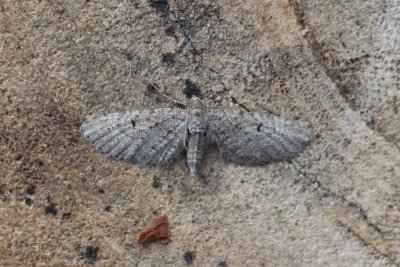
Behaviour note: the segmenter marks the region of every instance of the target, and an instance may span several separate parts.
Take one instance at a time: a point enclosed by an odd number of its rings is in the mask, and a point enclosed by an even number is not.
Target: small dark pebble
[[[97,191],[101,194],[105,194],[103,193],[105,192],[103,188],[101,188]]]
[[[217,266],[218,267],[227,267],[228,266],[226,262],[224,261],[220,261]]]
[[[109,205],[105,207],[105,211],[110,212],[111,210],[111,206]]]

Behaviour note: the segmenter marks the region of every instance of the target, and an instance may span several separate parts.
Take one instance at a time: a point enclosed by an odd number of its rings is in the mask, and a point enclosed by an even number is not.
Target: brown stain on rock
[[[162,216],[158,218],[157,218],[149,225],[145,228],[139,232],[137,239],[137,243],[142,244],[146,244],[152,241],[159,240],[161,244],[166,244],[170,242],[171,241],[169,233],[169,225],[168,221],[167,216]]]

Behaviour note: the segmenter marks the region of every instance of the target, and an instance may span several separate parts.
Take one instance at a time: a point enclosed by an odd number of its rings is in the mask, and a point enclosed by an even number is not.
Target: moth
[[[196,176],[199,172],[200,167],[209,145],[215,145],[223,157],[228,161],[244,165],[261,165],[281,160],[291,159],[301,152],[311,142],[313,137],[309,129],[299,122],[281,117],[264,114],[239,111],[232,111],[215,108],[208,108],[198,97],[194,96],[190,99],[187,109],[173,108],[165,108],[149,109],[110,113],[92,118],[83,123],[80,130],[85,139],[98,150],[112,159],[124,161],[134,164],[154,166],[167,166],[175,161],[181,159],[186,153],[186,161],[190,175]]]

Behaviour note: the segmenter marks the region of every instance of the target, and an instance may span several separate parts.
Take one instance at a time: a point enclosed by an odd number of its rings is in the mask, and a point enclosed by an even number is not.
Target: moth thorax
[[[207,115],[206,110],[201,107],[191,107],[190,111],[189,112],[188,129],[189,133],[194,134],[198,134],[205,135],[207,130]]]

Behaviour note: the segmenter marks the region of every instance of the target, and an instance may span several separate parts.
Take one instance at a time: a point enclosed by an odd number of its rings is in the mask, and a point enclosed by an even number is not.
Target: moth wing
[[[135,164],[161,166],[168,165],[175,159],[180,158],[185,147],[186,112],[184,110],[168,108],[161,108],[161,109],[137,111],[117,112],[95,117],[84,122],[81,127],[80,130],[85,139],[95,147],[95,149],[113,159],[126,161]]]
[[[260,165],[276,161],[293,158],[305,148],[311,141],[313,137],[310,130],[297,121],[275,116],[271,116],[264,114],[233,111],[216,110],[212,110],[208,112],[209,117],[208,142],[217,146],[221,154],[228,160],[239,164],[252,165]]]

